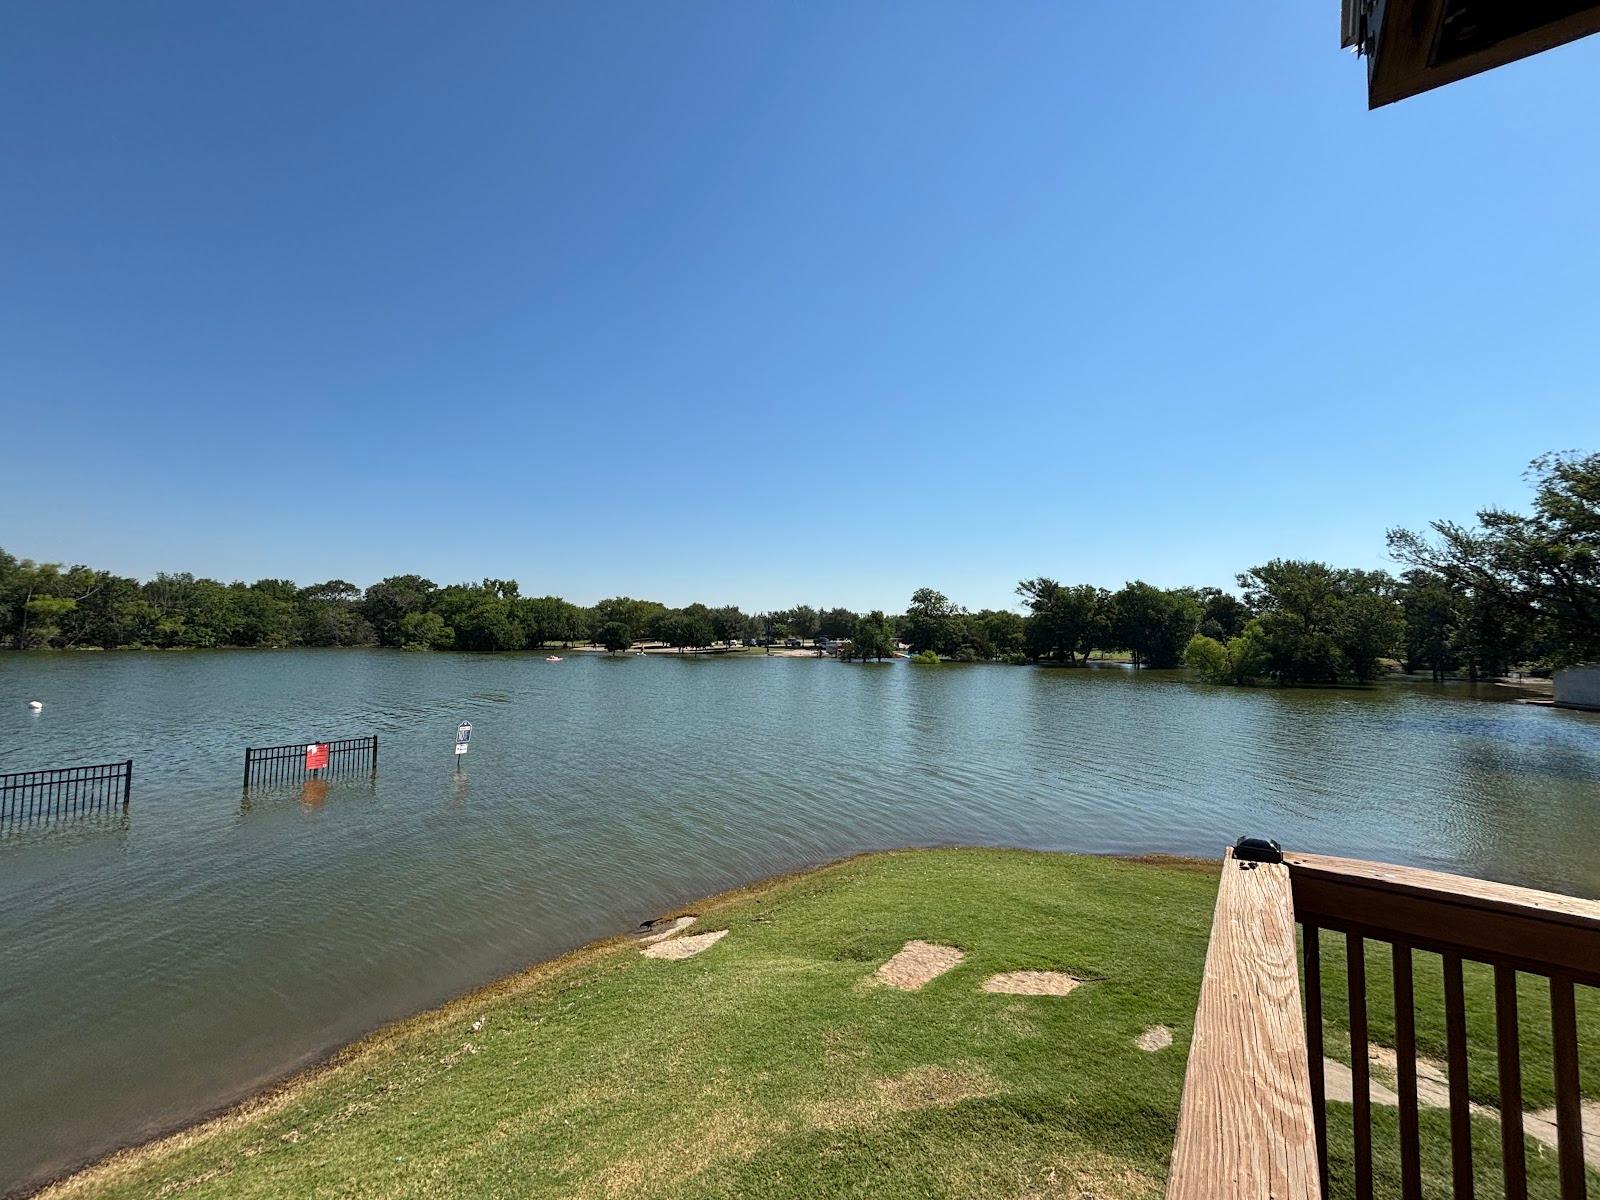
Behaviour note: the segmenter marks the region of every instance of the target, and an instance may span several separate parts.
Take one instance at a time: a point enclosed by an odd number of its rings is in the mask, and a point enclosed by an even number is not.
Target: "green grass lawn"
[[[1119,861],[1020,851],[946,850],[872,855],[700,903],[692,933],[728,929],[727,936],[699,956],[676,962],[643,958],[630,938],[595,945],[373,1036],[319,1071],[216,1121],[105,1163],[55,1189],[61,1196],[429,1196],[725,1197],[906,1196],[1155,1197],[1166,1176],[1216,887],[1217,867]],[[960,946],[966,960],[916,993],[869,983],[875,969],[912,938]],[[1057,968],[1092,981],[1063,997],[997,995],[979,989],[992,972]],[[1430,1180],[1449,1178],[1445,1114],[1425,1113]],[[1336,1193],[1348,1194],[1348,1106],[1331,1106]],[[1556,1195],[1553,1159],[1530,1145],[1532,1195]],[[1376,1110],[1379,1171],[1393,1174],[1393,1111]],[[1133,1044],[1143,1029],[1160,1023],[1176,1035],[1171,1048],[1148,1054]],[[1479,1119],[1484,1177],[1497,1167],[1498,1129]],[[1583,1032],[1592,1050],[1600,1020],[1586,1007]],[[1384,981],[1374,960],[1374,993]]]
[[[122,1196],[1071,1196],[1157,1196],[1166,1171],[1215,891],[1215,872],[1038,853],[964,850],[868,856],[701,906],[697,930],[731,930],[702,955],[678,963],[644,959],[630,940],[602,944],[378,1035],[325,1070],[268,1101],[68,1182],[64,1192]],[[912,938],[955,944],[967,959],[916,993],[866,984],[875,969]],[[1056,967],[1096,981],[1065,997],[1016,997],[980,991],[991,972]],[[1134,1038],[1156,1022],[1173,1027],[1177,1044],[1153,1055],[1135,1049]]]

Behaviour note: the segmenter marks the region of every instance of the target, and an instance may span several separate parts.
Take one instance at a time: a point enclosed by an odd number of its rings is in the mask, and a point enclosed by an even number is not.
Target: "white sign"
[[[454,750],[456,755],[465,755],[468,751],[472,730],[472,726],[470,722],[463,721],[458,727],[456,734],[456,740]]]

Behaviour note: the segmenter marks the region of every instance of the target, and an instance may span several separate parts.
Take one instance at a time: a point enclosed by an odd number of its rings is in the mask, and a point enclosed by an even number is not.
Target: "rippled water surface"
[[[1239,832],[1266,832],[1293,847],[1421,864],[1594,896],[1600,893],[1600,717],[1513,704],[1506,690],[1391,685],[1359,692],[1208,689],[1171,673],[990,667],[865,666],[763,657],[713,659],[420,655],[375,650],[0,656],[0,771],[135,758],[137,771],[129,813],[0,830],[0,1193],[223,1103],[379,1023],[721,887],[867,848],[962,842],[1108,852],[1167,851],[1214,855]],[[243,747],[371,733],[382,739],[377,780],[241,797]],[[450,743],[461,718],[476,726],[465,772],[454,776]]]

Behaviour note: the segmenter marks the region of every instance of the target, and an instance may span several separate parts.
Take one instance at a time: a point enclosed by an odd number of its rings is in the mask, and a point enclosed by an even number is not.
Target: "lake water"
[[[762,657],[713,659],[502,656],[334,651],[0,655],[0,771],[136,759],[130,811],[0,831],[0,1193],[227,1102],[377,1025],[711,891],[859,850],[914,844],[981,843],[1099,852],[1166,851],[1214,856],[1239,833],[1267,833],[1296,848],[1426,865],[1594,896],[1600,893],[1600,717],[1513,704],[1507,689],[1392,685],[1364,691],[1206,688],[1172,672],[850,664]],[[302,797],[298,789],[241,796],[244,747],[374,733],[382,739],[379,776]],[[453,774],[453,729],[464,718],[476,728],[463,774]]]

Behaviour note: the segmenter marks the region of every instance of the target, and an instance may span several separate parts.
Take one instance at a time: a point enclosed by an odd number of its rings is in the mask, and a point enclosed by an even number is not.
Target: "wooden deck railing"
[[[1322,931],[1338,932],[1345,945],[1345,1008],[1350,1039],[1351,1195],[1366,1200],[1375,1194],[1366,943],[1387,943],[1392,961],[1400,1197],[1421,1200],[1423,1148],[1419,1116],[1416,986],[1417,953],[1438,954],[1442,970],[1452,1196],[1473,1198],[1475,1182],[1468,1083],[1467,1009],[1463,962],[1487,963],[1493,974],[1502,1174],[1507,1200],[1527,1197],[1519,972],[1547,980],[1556,1120],[1555,1148],[1561,1200],[1580,1200],[1586,1195],[1575,988],[1600,986],[1600,903],[1424,870],[1307,854],[1283,853],[1279,861],[1246,862],[1229,850],[1224,863],[1193,1036],[1167,1195],[1174,1200],[1227,1197],[1308,1200],[1327,1195],[1329,1150],[1324,1058],[1324,1008],[1341,1001],[1324,995]],[[1304,985],[1303,1008],[1294,932],[1300,924]]]

